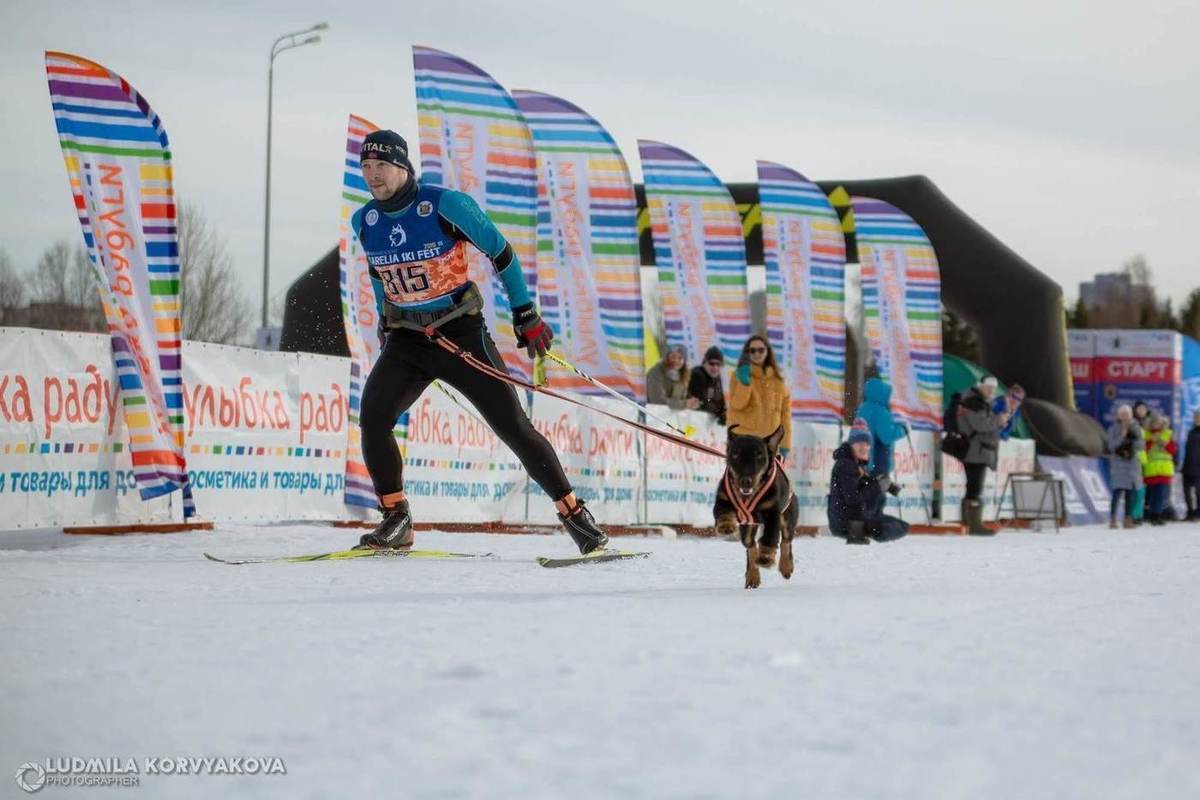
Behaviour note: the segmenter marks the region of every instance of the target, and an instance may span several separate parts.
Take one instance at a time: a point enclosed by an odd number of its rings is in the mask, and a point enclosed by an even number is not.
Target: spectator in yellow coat
[[[737,425],[737,434],[767,437],[781,426],[785,429],[779,454],[786,459],[792,438],[790,403],[790,393],[776,364],[768,341],[763,336],[755,335],[749,338],[743,347],[737,366],[731,378],[727,401],[726,421],[730,427]]]

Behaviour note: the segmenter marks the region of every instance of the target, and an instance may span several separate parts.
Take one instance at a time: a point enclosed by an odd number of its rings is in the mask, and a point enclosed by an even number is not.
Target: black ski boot
[[[394,506],[379,508],[383,514],[383,519],[372,532],[362,536],[359,544],[353,549],[384,549],[403,550],[411,548],[414,542],[413,524],[407,500],[403,500]]]
[[[846,538],[846,545],[870,545],[870,540],[867,536],[865,522],[858,520],[853,520],[848,522],[848,528]]]
[[[593,517],[585,507],[583,501],[577,500],[575,507],[566,514],[558,514],[558,517],[582,554],[586,554],[605,547],[608,542],[608,537],[597,525]]]

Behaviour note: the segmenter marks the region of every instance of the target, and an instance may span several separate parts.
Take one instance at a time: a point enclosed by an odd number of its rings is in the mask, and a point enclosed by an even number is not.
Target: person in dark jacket
[[[908,524],[899,519],[881,513],[882,504],[882,490],[878,480],[866,469],[872,444],[872,437],[866,420],[856,419],[847,440],[835,451],[827,507],[827,514],[832,534],[846,539],[847,544],[869,544],[871,538],[878,542],[891,541],[902,537],[908,532]]]
[[[1188,434],[1185,446],[1185,452],[1181,471],[1183,478],[1185,500],[1187,504],[1189,521],[1200,519],[1200,410],[1193,414],[1193,427]]]
[[[702,365],[692,368],[687,388],[687,398],[697,400],[698,409],[712,414],[720,425],[724,426],[726,422],[725,394],[721,376],[724,366],[724,356],[720,348],[713,346],[706,351]]]
[[[966,490],[962,508],[962,518],[967,525],[967,533],[974,535],[990,535],[995,532],[983,525],[983,506],[981,497],[988,468],[996,469],[998,460],[999,433],[1006,427],[1014,407],[1006,403],[1004,412],[998,413],[993,412],[993,404],[998,382],[994,376],[985,376],[964,395],[957,412],[957,430],[968,438],[969,445],[966,456],[963,460],[966,477]]]

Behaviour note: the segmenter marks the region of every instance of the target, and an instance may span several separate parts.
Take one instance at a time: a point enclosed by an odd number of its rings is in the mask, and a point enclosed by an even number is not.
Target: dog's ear
[[[727,427],[727,440],[731,439],[735,435],[734,430],[740,425],[736,424],[731,425]]]
[[[772,456],[776,455],[778,451],[784,435],[784,429],[781,424],[774,432],[764,439]]]

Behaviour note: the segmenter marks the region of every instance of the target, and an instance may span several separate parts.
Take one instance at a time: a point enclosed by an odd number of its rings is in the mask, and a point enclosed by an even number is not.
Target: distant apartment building
[[[1133,285],[1128,274],[1123,273],[1098,273],[1091,281],[1081,282],[1079,286],[1079,296],[1084,306],[1089,309],[1106,308],[1125,306],[1139,307],[1148,302],[1153,302],[1153,290],[1150,286]]]

